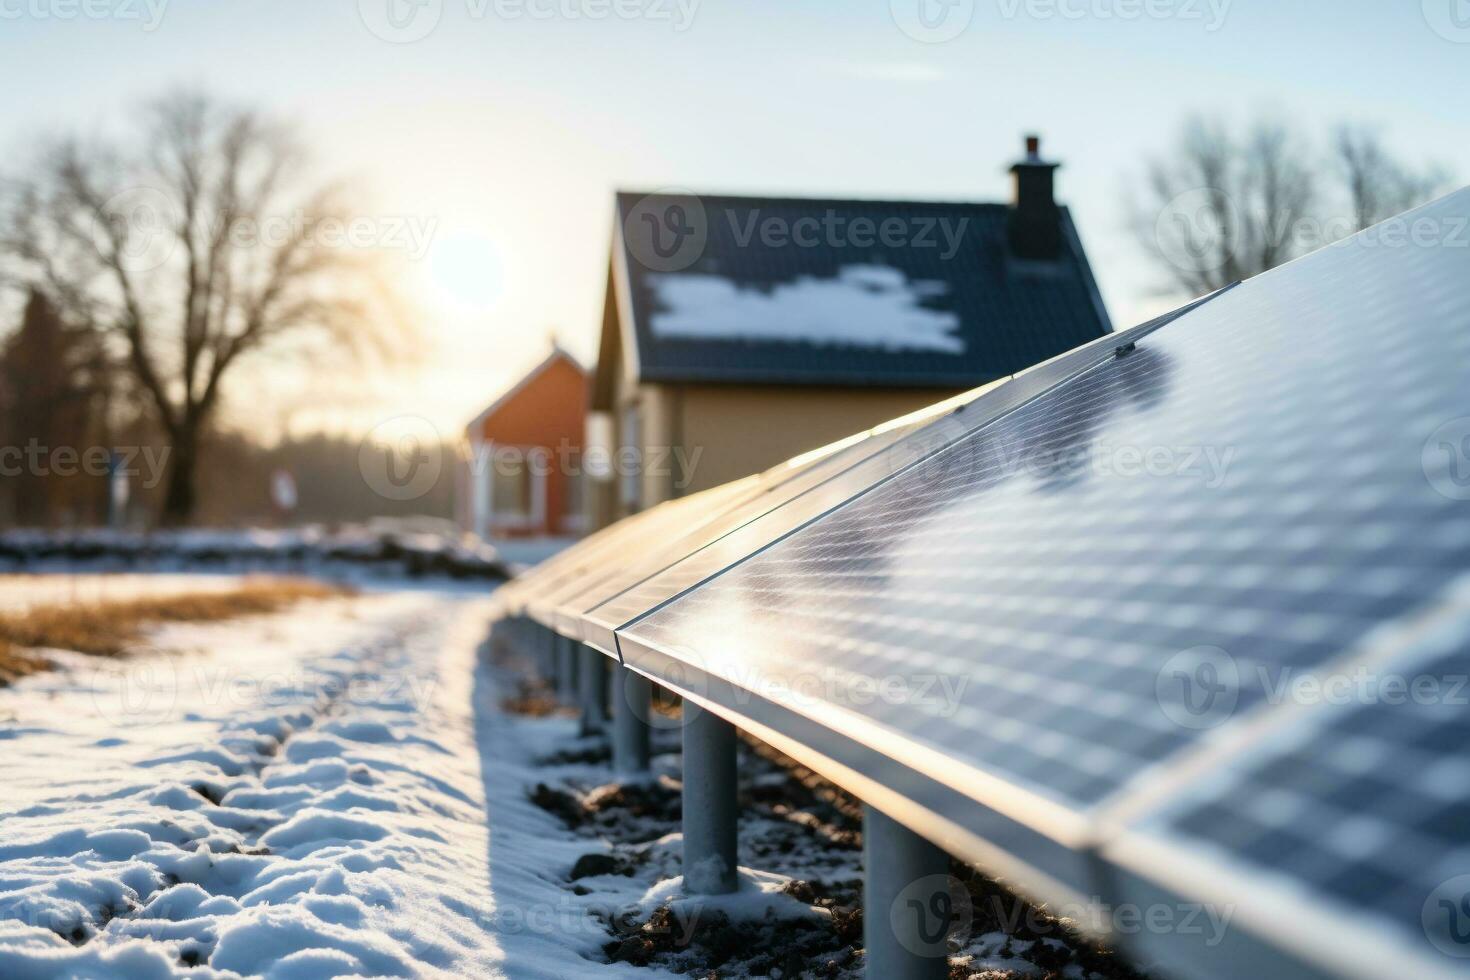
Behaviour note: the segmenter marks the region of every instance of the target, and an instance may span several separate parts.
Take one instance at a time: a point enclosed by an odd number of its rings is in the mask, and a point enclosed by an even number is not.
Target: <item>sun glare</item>
[[[503,258],[493,239],[481,233],[466,231],[454,231],[441,234],[436,238],[428,253],[427,270],[429,285],[435,299],[444,306],[466,312],[486,311],[495,305],[503,295]]]

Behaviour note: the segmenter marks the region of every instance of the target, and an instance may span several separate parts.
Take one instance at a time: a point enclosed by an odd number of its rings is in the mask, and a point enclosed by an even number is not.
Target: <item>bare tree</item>
[[[1308,155],[1300,140],[1279,123],[1259,121],[1243,136],[1235,136],[1224,125],[1197,117],[1187,122],[1178,147],[1167,160],[1155,160],[1148,166],[1145,198],[1131,202],[1132,221],[1141,242],[1175,286],[1197,296],[1273,267],[1292,256],[1294,230],[1313,205],[1314,191]]]
[[[1259,119],[1240,136],[1220,121],[1196,116],[1186,122],[1174,151],[1149,163],[1142,196],[1130,201],[1130,218],[1141,244],[1172,287],[1194,297],[1267,270],[1304,253],[1379,222],[1426,201],[1448,183],[1448,173],[1438,166],[1417,170],[1393,158],[1373,129],[1341,125],[1333,135],[1331,160],[1323,161],[1303,138],[1278,123]]]
[[[1363,126],[1343,125],[1334,130],[1333,151],[1354,225],[1354,230],[1361,230],[1426,202],[1448,186],[1450,176],[1444,168],[1431,164],[1417,171],[1393,158],[1384,145],[1378,131]]]
[[[395,305],[376,272],[372,250],[349,248],[339,189],[305,189],[309,164],[292,132],[253,113],[217,103],[204,96],[180,92],[150,105],[133,140],[87,143],[62,139],[42,149],[33,171],[16,182],[0,225],[0,249],[10,257],[16,277],[53,297],[72,321],[87,325],[109,343],[171,443],[171,467],[163,509],[165,523],[184,523],[195,510],[198,454],[217,417],[223,384],[240,363],[270,352],[295,358],[337,353],[364,355],[382,351],[401,331]]]

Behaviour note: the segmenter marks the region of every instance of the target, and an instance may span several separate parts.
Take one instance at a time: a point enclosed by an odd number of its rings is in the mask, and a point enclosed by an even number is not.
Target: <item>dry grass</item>
[[[147,629],[164,623],[221,621],[248,615],[271,613],[305,600],[328,598],[351,594],[347,588],[302,579],[263,578],[246,580],[235,590],[190,593],[95,603],[37,607],[14,613],[0,613],[0,685],[48,666],[47,660],[26,651],[39,648],[64,649],[97,656],[120,656],[141,642]]]
[[[0,640],[0,688],[6,685],[18,678],[47,668],[48,662],[43,658],[16,649],[5,641]]]
[[[573,713],[559,702],[554,692],[547,686],[523,685],[517,695],[503,699],[501,703],[502,709],[509,713],[539,718],[560,714],[568,714]]]

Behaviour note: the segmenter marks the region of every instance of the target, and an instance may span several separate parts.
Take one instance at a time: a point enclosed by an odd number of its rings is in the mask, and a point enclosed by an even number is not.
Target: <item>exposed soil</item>
[[[813,914],[735,921],[720,911],[695,912],[665,904],[647,914],[607,916],[610,937],[602,949],[607,961],[655,967],[699,978],[773,977],[860,978],[863,970],[862,805],[846,792],[762,743],[746,739],[740,747],[740,864],[791,878],[782,891],[811,908]],[[609,778],[606,743],[598,739],[568,739],[564,747],[542,760],[549,777],[532,790],[531,801],[557,815],[571,832],[598,842],[603,848],[580,859],[568,877],[567,888],[585,896],[610,876],[650,886],[678,873],[677,856],[661,839],[680,830],[681,798],[677,770],[677,731],[659,731],[655,737],[657,779],[624,783],[594,781]],[[1142,980],[1144,976],[1064,920],[1016,896],[1005,884],[956,862],[950,872],[969,902],[959,900],[949,939],[951,980]]]
[[[854,962],[861,939],[861,916],[850,916],[844,921],[857,923],[857,940],[845,938],[832,919],[805,920],[773,917],[751,922],[734,922],[722,912],[703,913],[694,922],[682,921],[674,910],[665,905],[654,912],[633,934],[607,943],[605,952],[610,962],[624,962],[640,966],[652,966],[700,977],[746,976],[769,977],[841,977]]]

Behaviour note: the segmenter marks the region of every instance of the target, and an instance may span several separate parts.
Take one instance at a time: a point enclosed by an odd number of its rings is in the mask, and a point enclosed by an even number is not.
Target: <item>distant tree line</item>
[[[1283,122],[1261,117],[1243,128],[1200,115],[1186,121],[1169,150],[1149,162],[1141,184],[1130,195],[1129,216],[1137,238],[1169,291],[1194,297],[1260,273],[1431,200],[1451,187],[1451,173],[1440,164],[1407,162],[1386,144],[1378,130],[1360,125],[1339,125],[1319,144]]]
[[[76,459],[64,455],[60,469],[95,469],[96,460],[82,460],[80,451],[82,447],[107,446],[114,442],[116,414],[110,410],[113,393],[106,357],[89,331],[64,323],[53,305],[38,291],[28,295],[19,325],[0,348],[0,517],[10,524],[55,525],[77,519],[95,523],[107,510],[107,484],[104,478],[62,480],[52,478],[54,449],[67,446]]]
[[[44,293],[33,289],[27,296],[18,324],[0,324],[0,453],[0,526],[51,527],[102,526],[113,520],[128,527],[154,526],[165,509],[171,448],[169,434],[152,419],[147,401],[140,398],[128,371],[118,369],[96,332],[67,321]],[[356,522],[375,517],[452,516],[453,488],[452,446],[432,447],[443,463],[439,478],[423,496],[401,502],[376,494],[362,475],[362,453],[386,453],[392,450],[345,436],[319,433],[264,446],[244,432],[218,428],[202,446],[196,473],[198,500],[191,519],[197,524],[221,526]],[[278,471],[291,474],[299,500],[289,512],[281,510],[272,495],[272,478]],[[123,469],[129,498],[122,513],[110,513],[110,470]]]

